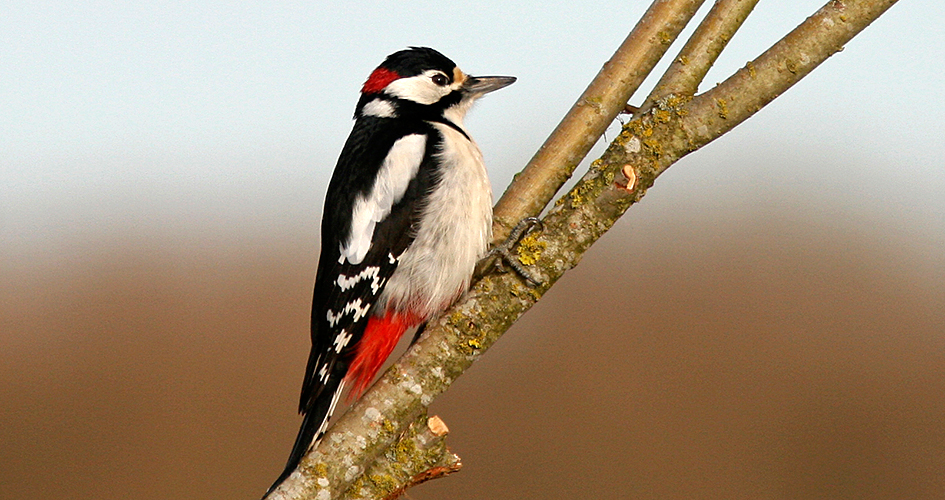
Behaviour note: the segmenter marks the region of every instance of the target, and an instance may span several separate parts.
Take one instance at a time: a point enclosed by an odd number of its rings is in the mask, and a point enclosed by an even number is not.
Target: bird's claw
[[[488,256],[495,257],[495,266],[501,272],[505,272],[503,263],[507,264],[531,286],[537,286],[541,285],[541,280],[536,278],[516,259],[512,255],[512,249],[516,246],[523,236],[532,230],[537,227],[540,231],[543,227],[541,220],[536,217],[528,217],[523,219],[514,227],[505,241],[490,250]]]

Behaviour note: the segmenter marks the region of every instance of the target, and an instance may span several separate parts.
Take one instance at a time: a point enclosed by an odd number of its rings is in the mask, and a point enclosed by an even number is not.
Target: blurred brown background
[[[0,25],[0,499],[85,500],[257,499],[282,469],[300,421],[294,410],[309,347],[308,321],[322,195],[346,135],[359,86],[384,55],[409,45],[435,46],[472,74],[511,74],[520,80],[478,104],[466,124],[483,149],[497,195],[529,158],[650,3],[646,1],[580,5],[570,2],[402,2],[223,2],[73,2],[4,4]],[[940,499],[945,497],[945,159],[943,2],[902,1],[803,81],[726,136],[673,166],[613,230],[431,408],[449,424],[451,448],[463,458],[463,472],[408,491],[411,500],[520,499]],[[718,83],[821,6],[825,0],[761,2],[705,80]]]
[[[410,490],[411,499],[464,498],[940,498],[945,488],[945,284],[940,248],[932,248],[922,235],[837,213],[828,221],[816,212],[829,209],[772,199],[741,213],[709,202],[680,211],[658,184],[649,196],[432,408],[451,426],[450,443],[466,464],[462,473]],[[167,244],[159,235],[139,235],[73,249],[58,266],[10,277],[17,286],[3,289],[0,325],[30,342],[7,338],[0,362],[2,409],[0,416],[0,495],[4,498],[83,499],[256,498],[279,472],[298,425],[293,409],[307,350],[306,326],[311,266],[306,240],[214,239]]]

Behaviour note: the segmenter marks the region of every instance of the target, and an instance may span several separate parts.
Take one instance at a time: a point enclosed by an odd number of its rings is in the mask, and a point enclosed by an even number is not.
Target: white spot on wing
[[[326,313],[327,318],[330,327],[334,327],[344,315],[353,313],[353,322],[357,322],[362,318],[366,316],[373,303],[367,303],[362,308],[362,300],[359,298],[348,302],[340,312],[335,313],[329,309]]]
[[[377,288],[379,279],[378,275],[380,268],[376,266],[368,266],[358,274],[350,277],[340,274],[336,281],[337,285],[344,291],[350,289],[363,279],[370,277],[373,279],[372,287]]]
[[[345,330],[342,330],[336,337],[334,343],[335,351],[340,353],[343,348],[347,346],[352,337],[352,335]]]
[[[374,185],[366,196],[360,196],[355,203],[351,222],[350,233],[341,248],[341,258],[339,262],[343,263],[345,259],[352,264],[358,264],[363,260],[371,246],[375,225],[389,215],[393,206],[401,200],[410,182],[416,175],[426,150],[426,136],[421,134],[412,134],[396,140],[380,168]]]
[[[344,313],[344,311],[336,314],[329,309],[326,314],[328,323],[330,327],[334,327],[336,323],[340,320]]]
[[[368,303],[362,309],[361,305],[362,303],[361,299],[356,299],[353,301],[348,303],[345,308],[345,313],[353,312],[354,316],[353,321],[357,322],[361,318],[366,316],[371,307],[372,304]]]

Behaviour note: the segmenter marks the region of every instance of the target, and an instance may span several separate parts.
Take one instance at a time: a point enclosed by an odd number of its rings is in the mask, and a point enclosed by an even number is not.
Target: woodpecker
[[[517,79],[505,76],[474,77],[462,72],[453,61],[431,48],[413,47],[390,54],[364,81],[354,115],[354,125],[340,155],[328,187],[321,228],[321,247],[314,288],[311,324],[312,347],[303,380],[299,411],[305,416],[285,469],[266,494],[272,493],[295,470],[304,454],[323,437],[342,390],[348,385],[352,398],[364,392],[407,328],[421,325],[447,307],[467,289],[477,261],[485,254],[492,236],[492,192],[480,151],[463,124],[464,115],[479,97],[512,84]]]

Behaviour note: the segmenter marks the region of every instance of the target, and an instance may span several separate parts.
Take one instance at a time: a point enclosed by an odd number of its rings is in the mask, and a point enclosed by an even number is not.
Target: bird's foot
[[[527,217],[519,222],[512,230],[504,242],[491,249],[487,255],[487,258],[493,258],[495,267],[501,272],[505,272],[504,264],[507,264],[531,286],[539,286],[542,282],[525,268],[521,262],[512,256],[512,251],[515,247],[526,234],[537,227],[540,231],[543,226],[541,220],[536,217]]]

